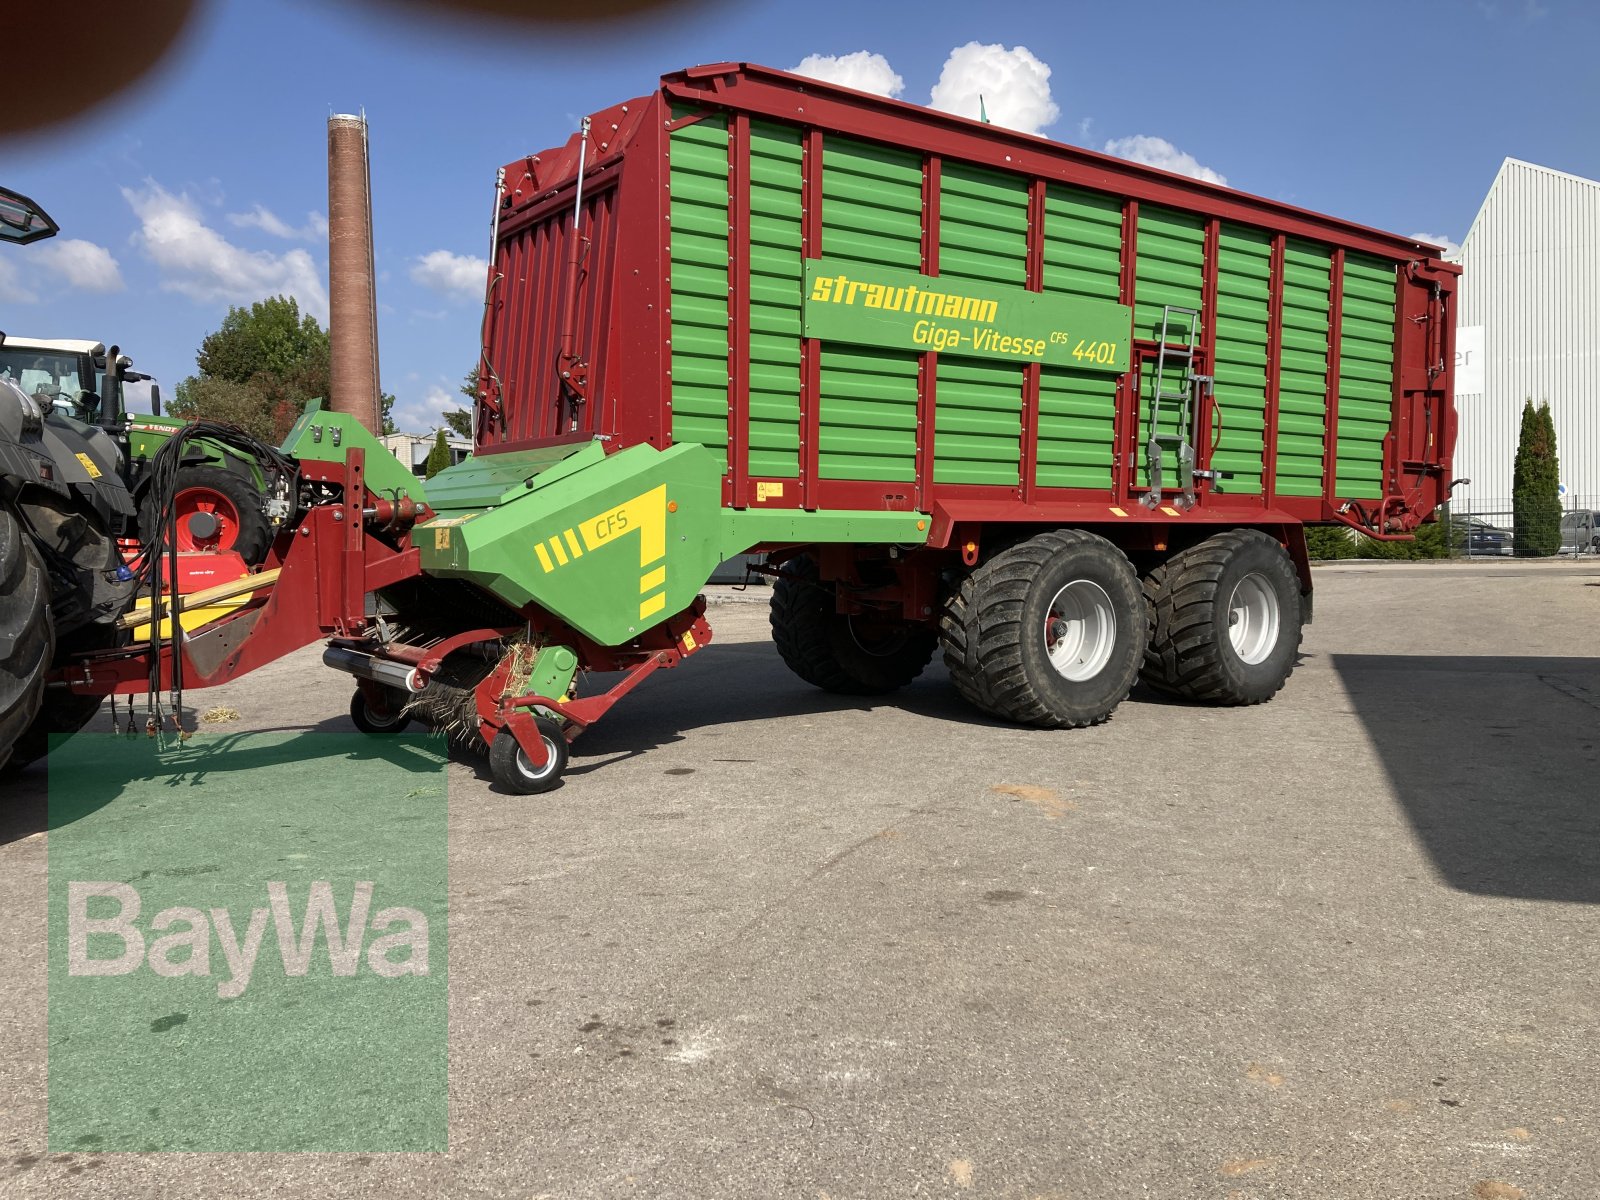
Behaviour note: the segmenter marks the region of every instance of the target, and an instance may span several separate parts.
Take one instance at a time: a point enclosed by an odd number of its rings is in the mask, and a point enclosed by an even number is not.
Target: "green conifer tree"
[[[1513,473],[1513,547],[1518,555],[1545,557],[1559,551],[1561,509],[1559,493],[1559,468],[1553,419],[1547,401],[1535,409],[1531,399],[1525,401]]]
[[[445,429],[441,428],[437,432],[435,442],[428,455],[424,466],[425,478],[430,479],[451,465],[451,454]]]

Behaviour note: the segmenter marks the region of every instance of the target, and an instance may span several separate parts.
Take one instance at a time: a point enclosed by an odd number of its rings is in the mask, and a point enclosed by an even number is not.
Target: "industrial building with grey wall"
[[[1460,427],[1454,474],[1472,480],[1455,491],[1456,512],[1503,513],[1511,509],[1512,473],[1524,400],[1549,401],[1556,429],[1564,507],[1600,509],[1600,182],[1510,158],[1504,161],[1462,245],[1459,258],[1464,270],[1458,326],[1456,393]]]

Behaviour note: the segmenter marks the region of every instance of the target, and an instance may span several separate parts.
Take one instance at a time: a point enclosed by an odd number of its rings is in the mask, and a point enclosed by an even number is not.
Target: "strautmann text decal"
[[[1118,303],[1039,293],[1016,287],[985,284],[823,258],[805,262],[803,326],[804,336],[876,347],[932,351],[996,361],[1036,361],[1094,371],[1120,373],[1128,370],[1132,310]]]

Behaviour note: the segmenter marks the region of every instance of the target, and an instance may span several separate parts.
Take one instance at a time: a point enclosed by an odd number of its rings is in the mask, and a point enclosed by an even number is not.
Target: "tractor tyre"
[[[1296,664],[1304,621],[1299,576],[1288,554],[1274,538],[1258,530],[1234,528],[1171,556],[1143,580],[1151,633],[1140,678],[1154,690],[1179,698],[1218,705],[1253,705],[1265,702],[1283,687]]]
[[[104,697],[95,695],[83,695],[60,689],[47,689],[34,719],[15,743],[10,764],[1,770],[19,770],[31,762],[44,758],[50,751],[50,735],[69,735],[77,733],[100,711]],[[112,625],[93,624],[60,636],[56,642],[55,666],[65,664],[73,654],[126,644],[130,635]]]
[[[20,770],[29,764],[45,757],[49,752],[51,735],[69,735],[79,732],[101,709],[103,697],[62,692],[58,693],[47,692],[38,711],[29,727],[16,741],[10,761],[0,771]]]
[[[817,564],[803,554],[789,561],[776,582],[770,602],[770,620],[775,646],[786,665],[800,678],[826,691],[848,695],[880,695],[895,691],[918,678],[930,660],[938,642],[935,632],[902,622],[875,625],[863,616],[837,613],[833,591],[821,584]]]
[[[11,765],[16,749],[38,716],[45,694],[45,678],[54,654],[54,634],[49,605],[49,583],[41,558],[13,511],[0,507],[0,769]]]
[[[1001,719],[1042,728],[1078,728],[1102,723],[1129,693],[1143,656],[1146,636],[1144,605],[1134,568],[1122,551],[1104,538],[1077,529],[1042,533],[997,553],[965,577],[947,603],[941,624],[944,659],[958,692],[977,708]]]
[[[178,471],[174,496],[177,518],[178,549],[183,552],[230,551],[237,553],[249,567],[257,566],[264,560],[272,541],[272,530],[262,510],[263,496],[251,481],[228,469],[212,466],[184,466]],[[156,528],[160,517],[157,497],[147,489],[141,504],[141,535],[149,541],[166,533]],[[214,519],[214,529],[199,529],[191,520],[208,516]]]

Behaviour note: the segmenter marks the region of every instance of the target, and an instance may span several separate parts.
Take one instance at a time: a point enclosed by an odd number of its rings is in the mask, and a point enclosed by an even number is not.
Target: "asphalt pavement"
[[[1017,730],[971,714],[937,663],[901,695],[866,703],[824,695],[788,675],[767,639],[764,591],[717,590],[712,647],[640,688],[578,742],[564,786],[546,797],[507,797],[469,760],[449,765],[449,1150],[437,1154],[172,1154],[52,1150],[47,1140],[46,773],[32,768],[0,795],[0,1195],[41,1196],[861,1197],[1263,1197],[1590,1200],[1600,1188],[1600,564],[1343,564],[1317,570],[1317,615],[1288,688],[1265,707],[1229,710],[1166,703],[1139,689],[1102,728],[1071,732]],[[202,727],[201,740],[254,730],[316,736],[348,730],[349,683],[306,650],[192,702],[238,716]]]

